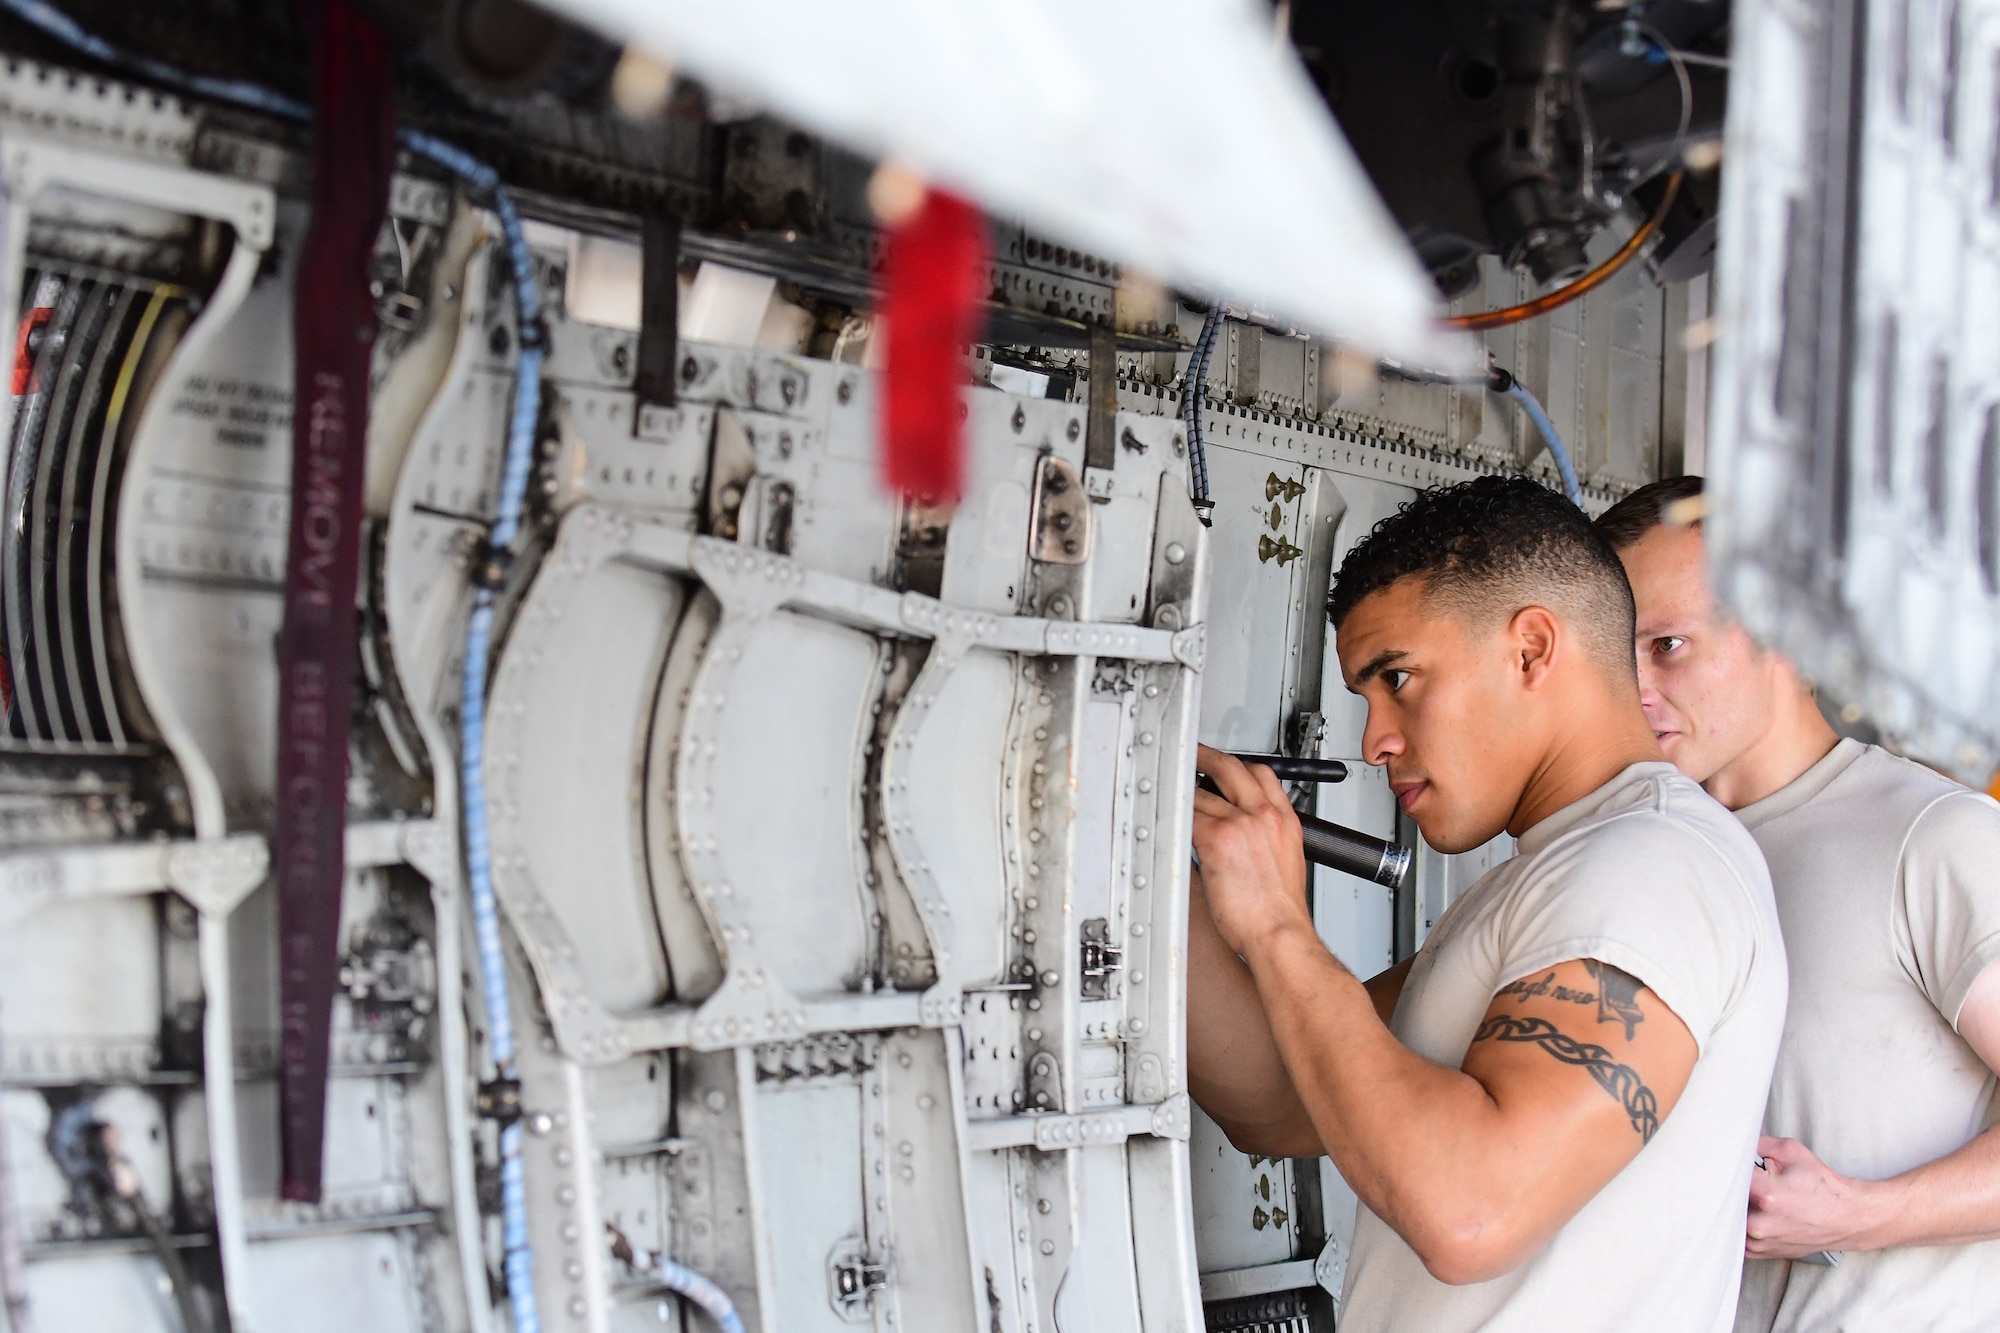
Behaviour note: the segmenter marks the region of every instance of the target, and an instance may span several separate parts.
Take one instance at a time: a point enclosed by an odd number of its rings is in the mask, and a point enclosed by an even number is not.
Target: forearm
[[[1293,1086],[1249,969],[1222,938],[1212,921],[1197,875],[1193,877],[1189,918],[1189,954],[1188,1053],[1191,1096],[1241,1150],[1271,1156],[1318,1156],[1324,1151]]]
[[[1469,1076],[1416,1055],[1390,1034],[1364,986],[1316,941],[1288,929],[1261,940],[1248,951],[1248,960],[1294,1087],[1335,1165],[1360,1199],[1422,1252],[1430,1241],[1444,1242],[1508,1209],[1510,1196],[1527,1182],[1511,1180],[1509,1166],[1535,1167],[1518,1153],[1505,1150],[1505,1117],[1483,1086]]]
[[[1854,1232],[1852,1242],[1840,1248],[1873,1250],[1904,1246],[1956,1244],[2000,1238],[2000,1126],[1985,1131],[1957,1151],[1889,1179],[1875,1182],[1855,1181],[1856,1195],[1850,1217]]]

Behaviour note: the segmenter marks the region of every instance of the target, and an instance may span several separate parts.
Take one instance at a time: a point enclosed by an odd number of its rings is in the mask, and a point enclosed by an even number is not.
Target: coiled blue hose
[[[1562,442],[1552,421],[1534,395],[1515,378],[1504,391],[1505,395],[1516,402],[1536,427],[1551,454],[1560,475],[1565,493],[1572,502],[1581,508],[1584,501],[1579,481],[1568,452]]]
[[[712,1281],[700,1273],[661,1255],[655,1255],[648,1271],[650,1275],[672,1290],[698,1305],[711,1317],[720,1333],[745,1333],[744,1325],[730,1298]]]
[[[398,139],[408,150],[447,169],[475,196],[488,201],[499,219],[513,278],[520,352],[497,515],[488,543],[494,552],[506,552],[518,534],[532,456],[545,350],[538,291],[531,256],[514,205],[493,168],[451,144],[419,131],[403,128]],[[467,869],[492,1054],[501,1080],[514,1078],[516,1049],[498,911],[491,875],[488,811],[483,778],[484,706],[494,598],[490,580],[481,579],[468,620],[463,678],[461,764]],[[257,84],[198,75],[113,47],[43,0],[0,0],[1,7],[80,53],[190,93],[299,122],[311,121],[310,107]],[[506,1123],[500,1134],[504,1263],[515,1333],[539,1333],[519,1122]]]

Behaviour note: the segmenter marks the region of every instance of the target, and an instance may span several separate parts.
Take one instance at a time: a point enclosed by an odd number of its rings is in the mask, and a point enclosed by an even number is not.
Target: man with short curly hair
[[[1485,478],[1420,496],[1365,537],[1343,561],[1329,604],[1344,681],[1369,704],[1363,746],[1432,847],[1457,853],[1510,831],[1519,854],[1481,879],[1435,923],[1419,954],[1364,985],[1329,954],[1312,927],[1298,821],[1273,775],[1204,748],[1199,761],[1221,792],[1197,794],[1194,839],[1199,861],[1190,920],[1190,1090],[1241,1150],[1275,1156],[1329,1156],[1362,1201],[1340,1319],[1342,1332],[1601,1329],[1722,1332],[1734,1318],[1750,1164],[1783,1018],[1786,967],[1768,880],[1754,844],[1729,814],[1664,761],[1639,705],[1630,644],[1633,603],[1617,558],[1579,510],[1527,479]]]

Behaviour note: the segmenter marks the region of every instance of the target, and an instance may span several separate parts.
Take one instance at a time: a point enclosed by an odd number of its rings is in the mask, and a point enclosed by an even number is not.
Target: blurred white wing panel
[[[1747,0],[1736,7],[1719,275],[1720,346],[1712,407],[1713,459],[1709,534],[1719,588],[1752,628],[1905,749],[1982,781],[2000,755],[2000,356],[2000,243],[1993,71],[2000,68],[2000,3],[1787,5]]]
[[[1251,6],[1229,0],[1020,0],[1002,10],[918,0],[552,0],[552,8],[685,64],[691,71],[864,152],[894,156],[985,205],[1179,285],[1248,303],[1318,332],[1351,339],[1387,355],[1442,367],[1469,366],[1474,346],[1438,325],[1436,293],[1293,55]]]

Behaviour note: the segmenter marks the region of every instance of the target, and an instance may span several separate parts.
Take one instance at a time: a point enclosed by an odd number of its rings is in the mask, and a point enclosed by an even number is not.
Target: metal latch
[[[872,1258],[860,1238],[850,1237],[838,1243],[828,1257],[829,1299],[835,1311],[845,1322],[862,1323],[869,1321],[869,1308],[875,1292],[888,1286],[888,1271],[886,1265]]]
[[[1091,917],[1081,923],[1081,957],[1082,997],[1086,999],[1108,999],[1110,976],[1122,968],[1123,949],[1111,943],[1108,919]]]

